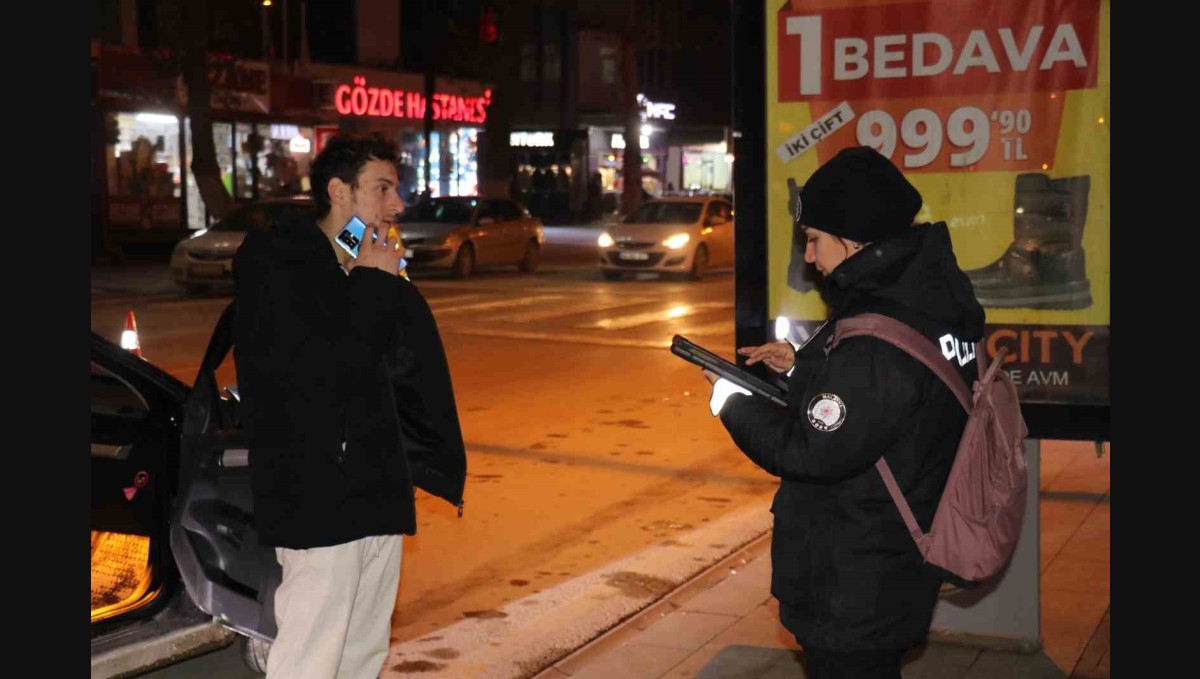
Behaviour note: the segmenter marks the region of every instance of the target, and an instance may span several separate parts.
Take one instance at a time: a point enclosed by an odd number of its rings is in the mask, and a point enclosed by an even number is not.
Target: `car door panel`
[[[473,226],[471,230],[471,239],[475,245],[476,262],[481,265],[491,265],[497,262],[501,253],[497,253],[500,245],[499,225],[496,221],[495,201],[480,201],[477,207]]]
[[[722,266],[733,266],[734,262],[734,232],[735,234],[732,206],[728,203],[721,201],[721,213],[726,221],[720,225],[718,232],[722,246],[723,255],[722,262]]]
[[[506,245],[505,249],[506,253],[505,262],[509,264],[517,263],[523,258],[526,245],[529,239],[529,233],[532,221],[525,218],[522,211],[511,201],[498,201],[500,205],[500,213],[502,221],[505,241]]]
[[[731,207],[723,201],[714,200],[709,203],[705,213],[705,229],[709,229],[708,238],[712,266],[717,267],[731,266],[733,262],[733,248],[732,244],[733,224],[731,217]]]
[[[219,395],[215,372],[230,350],[234,308],[231,302],[218,321],[193,388],[186,403],[181,450],[179,497],[171,528],[171,547],[185,586],[197,606],[237,632],[269,640],[276,634],[273,606],[275,592],[282,577],[273,547],[260,544],[254,524],[247,441],[236,416],[237,399],[231,394],[226,397]]]

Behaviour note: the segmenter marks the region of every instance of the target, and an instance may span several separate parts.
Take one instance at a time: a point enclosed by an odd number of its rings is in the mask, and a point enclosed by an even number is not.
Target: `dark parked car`
[[[109,677],[147,670],[233,643],[240,634],[244,639],[247,662],[255,669],[265,670],[265,648],[276,632],[272,603],[281,572],[272,548],[259,545],[252,521],[247,453],[236,418],[236,391],[219,392],[214,372],[229,351],[231,312],[228,308],[217,326],[195,383],[190,387],[146,361],[94,333],[91,338],[91,677]]]

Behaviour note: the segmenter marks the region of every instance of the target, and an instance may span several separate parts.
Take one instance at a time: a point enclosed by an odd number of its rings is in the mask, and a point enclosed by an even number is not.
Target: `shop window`
[[[312,140],[314,136],[313,128],[303,128],[295,125],[283,124],[268,125],[267,142],[263,159],[263,169],[260,190],[260,197],[286,197],[303,193],[312,159]]]
[[[423,135],[413,132],[402,132],[398,134],[400,162],[398,172],[400,182],[399,189],[401,197],[409,205],[415,204],[418,195],[424,190],[424,140]]]
[[[107,170],[110,225],[119,228],[178,228],[180,220],[181,173],[180,168],[179,123],[176,117],[168,114],[144,112],[110,114],[110,126],[115,126],[117,133],[107,146]]]
[[[536,64],[537,52],[536,45],[530,44],[522,45],[521,51],[520,74],[520,80],[523,82],[535,82],[537,74],[537,62]]]
[[[452,154],[450,158],[451,165],[448,169],[451,178],[449,195],[476,195],[478,191],[478,166],[477,162],[478,144],[478,131],[473,128],[461,128],[448,135]]]
[[[544,80],[550,82],[558,82],[561,78],[561,71],[562,65],[559,45],[555,43],[548,43],[543,46],[543,68]]]
[[[236,168],[234,176],[234,198],[241,200],[252,200],[258,197],[259,192],[262,188],[262,178],[265,173],[265,132],[269,135],[269,127],[239,121],[235,126],[235,136]]]
[[[428,183],[432,197],[447,196],[478,195],[478,129],[465,127],[456,129],[433,131],[431,137],[432,152],[429,159],[431,177]],[[397,168],[400,181],[398,191],[407,204],[413,204],[426,187],[424,136],[419,133],[404,132],[398,135],[400,160]]]
[[[601,83],[611,85],[616,83],[617,63],[617,54],[615,48],[610,46],[600,47],[601,79]]]

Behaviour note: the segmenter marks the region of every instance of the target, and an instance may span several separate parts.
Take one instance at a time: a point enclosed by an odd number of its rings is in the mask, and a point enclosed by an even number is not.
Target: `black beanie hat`
[[[871,147],[861,146],[844,149],[816,170],[800,191],[800,213],[796,223],[802,226],[810,226],[836,236],[864,243],[878,240],[901,233],[911,225],[922,204],[921,195],[891,162]]]

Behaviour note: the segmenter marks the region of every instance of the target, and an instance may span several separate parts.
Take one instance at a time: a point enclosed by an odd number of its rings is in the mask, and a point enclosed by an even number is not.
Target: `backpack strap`
[[[909,505],[903,495],[894,476],[884,458],[880,457],[875,466],[887,488],[907,527],[914,541],[919,545],[924,535]]]
[[[865,313],[837,321],[834,333],[826,347],[827,354],[843,339],[856,336],[872,336],[894,345],[925,365],[937,375],[955,395],[968,414],[972,411],[973,393],[961,376],[942,355],[939,349],[926,337],[905,323],[880,314]],[[891,470],[885,459],[881,456],[875,465],[914,541],[919,545],[924,535]],[[976,354],[981,380],[984,376],[983,362],[977,350]]]
[[[856,336],[872,336],[894,345],[925,365],[937,375],[955,395],[968,414],[972,411],[973,397],[972,390],[944,357],[933,342],[903,322],[880,314],[865,313],[840,320],[836,324],[831,343],[827,348],[827,352],[844,339]],[[977,350],[976,359],[979,363],[980,378],[984,376],[984,366]]]

